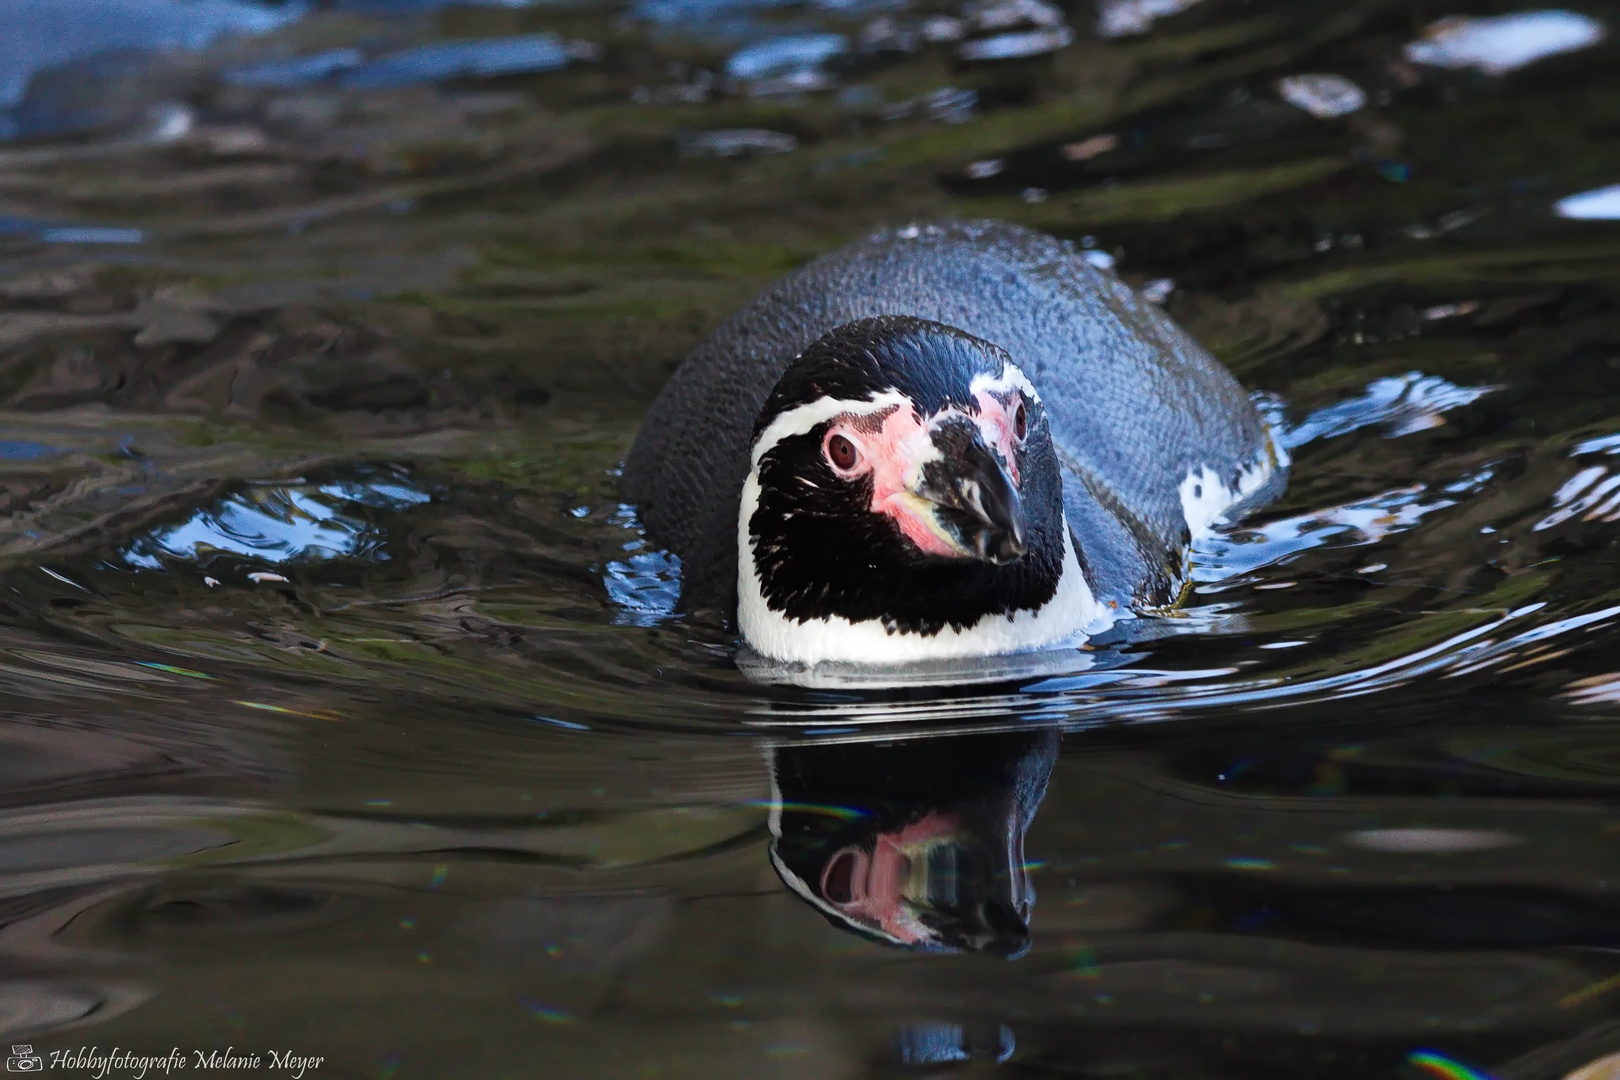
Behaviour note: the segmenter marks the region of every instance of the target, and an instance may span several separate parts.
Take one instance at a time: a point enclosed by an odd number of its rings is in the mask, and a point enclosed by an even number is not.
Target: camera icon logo
[[[11,1055],[6,1061],[6,1071],[11,1072],[26,1072],[43,1071],[44,1067],[43,1059],[34,1053],[32,1044],[11,1044]]]

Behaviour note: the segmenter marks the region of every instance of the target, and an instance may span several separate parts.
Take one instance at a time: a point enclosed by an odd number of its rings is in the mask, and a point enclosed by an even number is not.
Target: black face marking
[[[1025,553],[1023,503],[1005,468],[1001,455],[984,444],[977,425],[965,416],[953,416],[937,424],[931,439],[941,458],[925,465],[920,492],[937,504],[936,517],[964,548],[974,551],[978,558],[1000,564],[1010,562]]]
[[[1014,449],[1014,466],[1022,481],[1016,492],[970,491],[991,519],[1018,521],[1023,533],[1014,540],[996,532],[987,558],[951,558],[925,554],[903,535],[892,517],[872,511],[872,476],[841,478],[823,450],[831,420],[802,435],[786,437],[765,453],[759,465],[760,500],[748,523],[748,538],[766,606],[799,622],[836,615],[854,622],[878,620],[890,631],[934,636],[948,627],[961,631],[985,617],[1039,609],[1054,597],[1062,575],[1065,547],[1061,479],[1044,412],[1038,403],[1027,401],[1025,442]],[[978,409],[969,384],[977,374],[1001,375],[1008,361],[1001,349],[951,328],[911,318],[885,317],[841,326],[806,350],[779,383],[761,417],[755,435],[783,411],[828,397],[855,401],[896,390],[908,396],[923,417],[952,405],[970,414]],[[935,436],[942,451],[968,453],[968,424],[963,431],[943,430]],[[979,528],[972,515],[947,508],[946,527]]]

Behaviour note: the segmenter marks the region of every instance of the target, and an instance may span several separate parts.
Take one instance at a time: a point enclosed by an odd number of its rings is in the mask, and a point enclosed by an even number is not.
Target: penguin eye
[[[1026,438],[1028,422],[1026,404],[1020,400],[1014,418],[1014,436],[1020,443]]]
[[[859,456],[855,446],[848,438],[842,435],[833,435],[826,444],[826,455],[836,469],[847,472],[855,467]]]

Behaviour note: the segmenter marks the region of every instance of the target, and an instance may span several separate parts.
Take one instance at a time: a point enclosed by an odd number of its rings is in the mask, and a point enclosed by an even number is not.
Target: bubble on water
[[[1366,94],[1358,85],[1349,79],[1336,74],[1295,74],[1278,79],[1277,90],[1284,100],[1318,118],[1325,119],[1348,115],[1362,109],[1366,103]]]
[[[1156,19],[1176,14],[1193,6],[1200,0],[1099,0],[1097,7],[1098,18],[1095,32],[1102,38],[1113,38],[1147,33]]]

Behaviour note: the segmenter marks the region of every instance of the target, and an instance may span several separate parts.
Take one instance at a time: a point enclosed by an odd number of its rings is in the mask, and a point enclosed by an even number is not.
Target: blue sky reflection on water
[[[204,48],[226,34],[265,34],[301,18],[307,9],[300,2],[274,7],[234,0],[8,0],[0,14],[0,109],[18,103],[35,73],[73,61],[117,50],[159,51]]]
[[[232,37],[254,38],[285,28],[317,10],[316,5],[299,0],[275,4],[236,0],[10,0],[0,8],[0,138],[93,126],[102,120],[98,112],[63,108],[48,95],[41,101],[24,102],[36,76],[68,65],[100,61],[115,66],[176,51],[199,51]],[[297,86],[341,75],[346,86],[376,88],[554,70],[590,52],[586,46],[570,46],[554,33],[499,38],[434,43],[372,55],[350,46],[283,60],[272,60],[222,73],[225,80],[246,86]],[[362,0],[340,6],[376,16],[406,16],[454,5],[517,9],[528,6],[526,0]]]
[[[167,560],[183,560],[205,567],[221,555],[232,555],[282,566],[344,558],[386,560],[385,532],[355,512],[361,508],[395,512],[430,502],[433,496],[400,478],[386,481],[348,480],[315,485],[267,485],[248,488],[201,509],[182,524],[161,528],[136,541],[122,552],[122,561],[140,569],[163,569]]]

